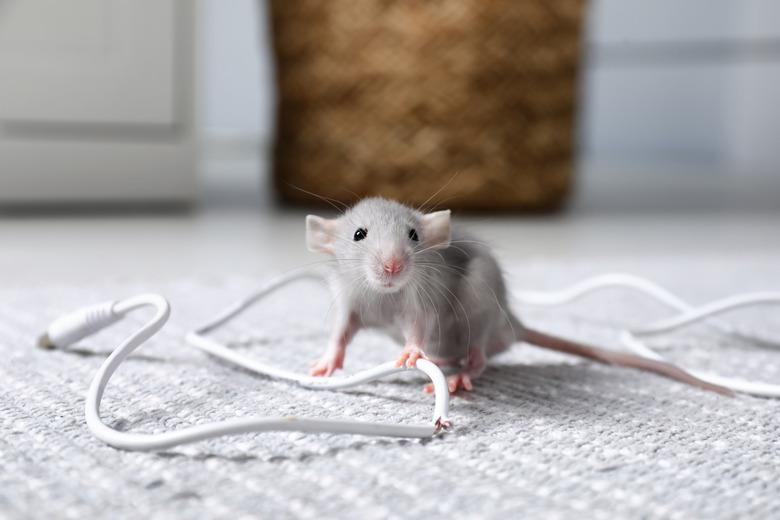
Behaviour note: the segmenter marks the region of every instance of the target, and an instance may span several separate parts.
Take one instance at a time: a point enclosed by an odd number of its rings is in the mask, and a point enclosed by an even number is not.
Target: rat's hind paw
[[[447,377],[447,383],[450,394],[456,394],[461,389],[468,391],[473,391],[473,381],[472,376],[467,373],[457,373],[459,374],[454,374]],[[424,386],[423,390],[427,393],[434,393],[434,387],[432,383],[429,383]]]
[[[309,372],[311,376],[330,376],[338,369],[343,368],[343,356],[326,355],[313,363]]]

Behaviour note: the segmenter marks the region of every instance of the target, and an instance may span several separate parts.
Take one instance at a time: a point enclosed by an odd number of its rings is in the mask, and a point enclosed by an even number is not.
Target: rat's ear
[[[306,239],[308,251],[319,252],[330,254],[334,254],[333,244],[335,240],[334,233],[335,235],[337,222],[335,219],[327,219],[312,215],[306,216]]]
[[[451,237],[450,214],[450,210],[443,210],[426,214],[422,217],[421,222],[423,235],[426,247],[438,249],[449,247]]]

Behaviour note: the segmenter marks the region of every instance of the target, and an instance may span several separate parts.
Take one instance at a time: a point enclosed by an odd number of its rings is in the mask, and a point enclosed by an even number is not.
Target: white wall
[[[775,174],[780,161],[780,149],[769,141],[780,132],[780,20],[780,2],[772,0],[689,0],[682,2],[671,0],[602,0],[594,2],[590,20],[589,35],[590,59],[585,78],[585,114],[583,129],[585,151],[592,157],[651,160],[661,158],[755,175]]]
[[[203,94],[201,109],[201,126],[204,132],[221,136],[233,134],[266,138],[270,135],[272,100],[272,66],[268,44],[268,34],[264,1],[256,0],[201,0],[201,50],[200,89]]]

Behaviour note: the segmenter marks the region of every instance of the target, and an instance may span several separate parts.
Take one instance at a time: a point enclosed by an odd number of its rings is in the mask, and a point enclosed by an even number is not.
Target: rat
[[[385,198],[364,198],[335,219],[311,215],[306,216],[306,240],[309,251],[331,255],[326,278],[333,297],[334,321],[326,352],[311,366],[311,376],[328,376],[343,366],[347,347],[359,329],[370,328],[384,331],[404,347],[395,364],[412,368],[420,358],[426,358],[440,366],[455,370],[447,378],[449,392],[472,391],[475,381],[485,370],[488,358],[505,351],[515,342],[525,342],[540,347],[583,357],[602,363],[650,371],[690,385],[724,394],[731,394],[730,390],[701,380],[672,364],[623,352],[599,348],[526,327],[509,308],[505,281],[500,265],[487,245],[452,223],[450,210],[424,212]],[[425,390],[432,393],[432,385],[426,385]]]

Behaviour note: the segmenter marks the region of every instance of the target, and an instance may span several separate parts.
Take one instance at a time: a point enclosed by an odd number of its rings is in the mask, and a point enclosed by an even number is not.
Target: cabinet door
[[[175,16],[173,0],[1,0],[0,5],[0,121],[13,122],[168,124],[174,123],[173,87],[174,83]]]
[[[196,148],[194,144],[194,97],[195,1],[181,0],[0,0],[0,205],[24,205],[30,203],[88,203],[192,201],[196,192]]]

